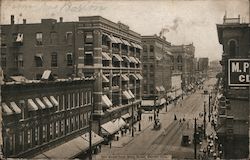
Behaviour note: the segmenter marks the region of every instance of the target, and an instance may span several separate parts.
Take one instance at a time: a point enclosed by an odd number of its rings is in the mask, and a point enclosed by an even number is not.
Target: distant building
[[[222,66],[220,64],[219,60],[213,60],[215,61],[210,61],[209,69],[208,74],[210,77],[216,77],[217,74],[222,72]]]
[[[207,58],[199,58],[198,63],[198,70],[200,74],[201,74],[203,78],[206,78],[208,73],[209,65],[209,59]]]
[[[152,109],[152,106],[154,106],[154,100],[156,95],[157,99],[156,104],[157,107],[161,107],[165,106],[166,103],[167,93],[171,92],[171,75],[173,66],[172,62],[173,58],[172,54],[170,51],[171,43],[167,42],[165,38],[166,37],[162,38],[156,35],[152,35],[154,36],[142,36],[143,49],[142,58],[143,65],[142,69],[143,75],[143,99],[142,106],[145,108],[143,109],[147,108]]]
[[[195,48],[193,44],[188,44],[190,45],[172,45],[171,47],[171,51],[174,57],[174,70],[182,72],[182,88],[187,91],[187,87],[191,85],[191,84],[195,82],[195,73],[194,66]]]
[[[218,33],[219,43],[223,45],[223,51],[221,63],[222,67],[222,88],[221,92],[223,96],[220,98],[219,107],[217,134],[219,138],[219,142],[223,145],[222,149],[224,154],[223,158],[228,159],[244,159],[249,157],[249,94],[249,70],[250,56],[250,29],[249,24],[245,23],[240,23],[240,17],[236,18],[227,18],[225,15],[224,19],[223,24],[217,24],[217,29]],[[235,76],[231,76],[232,73]]]

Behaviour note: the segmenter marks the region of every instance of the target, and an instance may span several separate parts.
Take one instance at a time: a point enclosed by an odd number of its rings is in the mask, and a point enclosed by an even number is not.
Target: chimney
[[[23,24],[26,24],[26,19],[23,19]]]
[[[63,17],[60,17],[60,22],[63,22]]]
[[[14,15],[11,15],[11,24],[14,24]]]

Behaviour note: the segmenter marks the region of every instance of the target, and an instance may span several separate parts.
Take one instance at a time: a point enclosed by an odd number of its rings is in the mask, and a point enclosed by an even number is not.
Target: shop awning
[[[123,44],[128,45],[126,46],[131,46],[131,44],[126,40],[121,39],[122,42],[123,40]]]
[[[123,91],[123,97],[126,99],[131,99],[132,98],[130,94],[129,95],[128,91]]]
[[[154,106],[154,100],[142,100],[142,101],[141,105],[144,106]]]
[[[133,63],[138,64],[138,62],[134,57],[130,56],[129,57],[132,62]]]
[[[121,128],[125,126],[126,124],[126,122],[121,118],[117,118],[119,119],[116,119],[114,123],[117,127],[118,128],[120,129]]]
[[[121,39],[116,37],[112,37],[116,40],[117,43],[121,43],[122,45],[123,41],[121,41]]]
[[[32,99],[28,99],[28,110],[30,111],[34,111],[38,110],[38,106],[36,105]]]
[[[6,103],[2,103],[1,107],[2,105],[2,111],[4,115],[9,115],[13,114],[13,111],[8,107]]]
[[[109,83],[109,80],[106,76],[102,74],[102,82]]]
[[[159,86],[156,86],[155,88],[157,92],[160,92],[161,90]]]
[[[128,56],[124,55],[121,56],[123,57],[125,62],[131,63],[132,62]]]
[[[132,98],[136,98],[135,97],[131,90],[128,90],[128,92]]]
[[[102,125],[101,126],[103,135],[104,134],[110,134],[111,135],[117,132],[120,128],[119,128],[111,121],[110,121],[106,123]]]
[[[47,108],[46,107],[43,103],[39,98],[35,98],[36,103],[43,109]]]
[[[115,61],[123,61],[123,60],[120,55],[116,54],[113,54],[114,60]]]
[[[10,76],[10,78],[17,82],[24,82],[29,81],[23,76]]]
[[[39,158],[46,159],[71,159],[75,157],[83,152],[87,151],[89,148],[89,133],[86,133],[73,139],[60,145],[53,148],[33,158],[36,159],[41,159]],[[92,131],[91,135],[92,139],[92,146],[95,146],[99,144],[103,141],[103,138],[98,135]]]
[[[166,103],[166,99],[165,98],[161,98],[160,103],[160,105],[162,105]]]
[[[52,108],[53,106],[49,99],[47,97],[43,97],[43,100],[48,108]]]
[[[113,36],[111,36],[105,33],[103,33],[103,36],[107,36],[108,38],[111,42],[112,43],[117,43],[115,39],[114,40]]]
[[[99,144],[103,142],[104,140],[102,137],[95,133],[96,132],[91,131],[91,136],[92,146],[98,145]],[[89,137],[90,139],[89,132],[88,132],[83,135],[81,137],[87,141],[88,143],[89,141]]]
[[[131,45],[136,48],[137,48],[137,44],[136,44],[132,42],[131,41]]]
[[[107,96],[108,95],[102,95],[102,103],[106,105],[108,108],[114,105],[112,103],[110,100]]]
[[[140,75],[142,74],[136,74],[136,76],[140,79],[138,80],[142,80],[144,78]]]
[[[112,60],[110,56],[105,52],[102,52],[102,56],[103,60],[107,60],[111,61]]]
[[[21,109],[19,108],[15,102],[10,102],[10,106],[12,109],[12,111],[13,109],[16,114],[17,114],[21,113]]]
[[[55,96],[50,96],[50,99],[53,105],[55,106],[59,106],[59,105],[58,101],[53,97]]]
[[[137,48],[142,49],[143,49],[141,45],[137,44]]]
[[[128,113],[127,113],[123,115],[122,114],[121,118],[126,119],[130,118],[132,116]]]
[[[162,86],[160,86],[160,89],[161,91],[165,91],[165,88]]]
[[[121,74],[122,80],[123,81],[129,81],[129,79],[125,74]]]

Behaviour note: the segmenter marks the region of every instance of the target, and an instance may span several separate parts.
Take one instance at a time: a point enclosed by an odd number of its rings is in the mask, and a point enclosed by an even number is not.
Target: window
[[[37,145],[38,144],[38,140],[39,136],[38,127],[35,127],[34,140],[35,145]]]
[[[38,32],[40,33],[36,33],[36,45],[42,45],[42,33]]]
[[[19,138],[18,142],[19,146],[18,148],[22,151],[23,147],[23,132],[19,132]]]
[[[61,123],[61,135],[65,134],[64,133],[64,120],[62,120]]]
[[[147,52],[148,51],[147,46],[148,45],[143,45],[143,52]]]
[[[58,36],[56,32],[51,32],[50,35],[50,43],[53,44],[57,44],[58,42]]]
[[[6,35],[5,34],[1,34],[0,38],[1,46],[6,46]]]
[[[154,46],[152,45],[150,45],[150,52],[154,52]]]
[[[53,139],[54,125],[52,122],[49,126],[50,126],[50,139]]]
[[[46,138],[47,130],[46,125],[43,125],[42,131],[44,132],[42,132],[43,136],[42,134],[43,142],[46,142]]]
[[[85,37],[85,42],[88,43],[93,43],[93,36],[92,32],[86,32]]]
[[[72,66],[73,64],[73,62],[72,53],[68,53],[66,54],[67,62],[67,66]]]
[[[68,93],[68,102],[67,109],[70,109],[71,107],[71,93]]]
[[[35,57],[35,66],[38,67],[43,67],[43,61],[42,54],[37,54]]]
[[[23,54],[19,54],[17,58],[18,62],[18,64],[17,62],[18,67],[23,67]]]
[[[29,148],[31,145],[31,137],[32,139],[31,135],[31,131],[30,128],[27,132],[27,144]]]
[[[179,55],[177,58],[177,62],[180,63],[182,62],[182,56]]]
[[[51,67],[57,67],[57,52],[56,54],[55,52],[51,54]]]
[[[84,63],[86,65],[93,65],[94,61],[93,55],[91,54],[85,54]]]
[[[59,135],[59,122],[58,120],[55,124],[55,137],[58,137]]]
[[[7,60],[6,53],[3,53],[2,51],[1,56],[1,66],[2,68],[6,68],[7,62]]]
[[[229,52],[230,56],[236,56],[237,51],[237,47],[236,40],[230,40],[229,43]]]
[[[66,32],[66,40],[68,45],[71,45],[73,40],[73,33],[71,32]]]

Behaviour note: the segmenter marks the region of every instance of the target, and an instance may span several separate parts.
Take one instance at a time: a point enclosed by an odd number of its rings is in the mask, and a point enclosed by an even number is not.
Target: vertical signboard
[[[250,86],[250,59],[229,59],[228,62],[228,85],[231,86]]]

